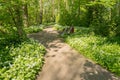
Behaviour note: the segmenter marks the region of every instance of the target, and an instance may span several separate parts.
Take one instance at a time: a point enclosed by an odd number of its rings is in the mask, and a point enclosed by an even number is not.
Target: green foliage
[[[59,0],[61,1],[55,0],[29,0],[31,1],[25,0],[27,1],[21,0],[10,0],[5,1],[1,0],[0,3],[0,12],[1,10],[0,19],[0,25],[1,25],[5,27],[12,26],[17,27],[18,33],[20,33],[22,30],[23,25],[25,26],[38,25],[42,23],[46,23],[55,22],[62,25],[67,26],[83,26],[90,27],[94,28],[94,32],[100,35],[107,36],[119,36],[120,32],[120,8],[119,10],[120,5],[120,1],[118,0],[79,0]],[[21,28],[21,31],[20,30]]]
[[[62,26],[58,24],[55,24],[54,27],[56,30],[60,31],[69,26]]]
[[[0,79],[3,80],[34,80],[36,76],[37,73],[38,75],[38,71],[41,70],[43,63],[43,57],[45,53],[45,49],[42,45],[37,42],[33,40],[28,40],[26,41],[25,41],[20,44],[8,46],[7,45],[3,47],[5,48],[1,49],[0,50],[0,62],[1,60],[0,65]]]
[[[36,33],[42,31],[42,30],[44,26],[45,25],[41,25],[39,26],[35,26],[25,27],[24,29],[26,33]]]
[[[80,25],[80,1],[78,0],[70,1],[72,0],[67,0],[65,1],[60,1],[59,3],[59,7],[58,12],[56,18],[57,23],[61,24],[62,25],[69,25],[67,26],[76,25]]]
[[[114,0],[94,0],[96,1],[91,1],[88,5],[87,3],[88,9],[88,11],[86,17],[87,15],[88,20],[87,23],[88,21],[88,26],[92,27],[94,28],[94,32],[100,35],[105,36],[116,36],[118,35],[117,31],[119,31],[117,27],[118,27],[118,23],[116,22],[117,18],[116,17],[120,16],[116,10],[118,10],[117,6],[119,5],[119,2],[118,2]]]
[[[46,23],[39,25],[34,26],[36,25],[34,25],[29,27],[25,27],[24,30],[27,34],[40,32],[41,31],[45,28],[45,27],[50,26],[55,24],[51,22],[52,23]]]
[[[95,34],[92,29],[88,28],[78,27],[75,29],[75,33],[66,37],[65,38],[66,42],[71,46],[77,50],[82,54],[85,56],[87,56],[89,58],[93,59],[97,63],[103,66],[112,72],[117,73],[115,74],[120,75],[120,44],[119,46],[120,42],[120,40],[119,42],[120,37],[108,38],[110,37],[104,37],[96,35]]]
[[[119,26],[120,14],[119,15],[120,11],[119,8],[120,4],[119,0],[82,0],[84,1],[77,0],[71,1],[73,0],[60,0],[62,1],[58,1],[57,5],[57,9],[56,9],[57,11],[55,17],[56,15],[56,23],[59,24],[66,26],[70,26],[72,25],[77,26],[81,26],[92,27],[95,33],[103,36],[108,36],[112,37],[115,36],[119,36],[120,30]]]

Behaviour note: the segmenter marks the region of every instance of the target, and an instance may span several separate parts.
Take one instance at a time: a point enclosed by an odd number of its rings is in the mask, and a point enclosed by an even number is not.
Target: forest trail
[[[108,71],[104,69],[100,66],[96,64],[90,60],[86,58],[73,49],[68,45],[65,43],[64,43],[63,39],[59,37],[59,33],[51,27],[45,28],[42,32],[30,34],[29,36],[37,40],[45,46],[47,50],[47,54],[45,56],[45,63],[42,69],[42,70],[37,77],[37,79],[35,80],[120,80],[120,78],[115,77],[113,74]]]

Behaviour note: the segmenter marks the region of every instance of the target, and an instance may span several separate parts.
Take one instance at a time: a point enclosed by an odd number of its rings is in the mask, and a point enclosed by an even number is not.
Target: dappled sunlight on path
[[[45,46],[47,50],[47,53],[45,57],[45,63],[42,70],[37,77],[37,79],[35,80],[120,80],[120,78],[115,77],[113,74],[106,70],[101,67],[90,60],[85,58],[85,57],[81,55],[76,51],[70,47],[70,46],[65,43],[64,43],[63,39],[60,38],[58,32],[54,30],[51,27],[44,29],[42,32],[30,34],[29,37],[33,38],[37,40]]]

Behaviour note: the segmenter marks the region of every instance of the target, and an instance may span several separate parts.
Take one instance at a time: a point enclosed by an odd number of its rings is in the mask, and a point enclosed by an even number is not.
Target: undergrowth
[[[36,76],[37,73],[41,70],[43,63],[44,60],[43,59],[44,53],[45,55],[45,50],[44,46],[39,43],[38,42],[31,39],[29,40],[27,40],[19,43],[15,42],[18,44],[12,44],[12,43],[9,45],[10,42],[6,43],[6,45],[2,43],[0,43],[0,80],[35,80]]]
[[[44,25],[38,25],[40,26],[35,26],[25,27],[24,29],[26,33],[36,33],[42,31],[42,30],[44,27]]]
[[[25,27],[24,30],[27,34],[32,33],[36,33],[42,31],[44,28],[49,27],[52,25],[54,25],[54,23],[45,23],[43,24],[34,26],[36,25],[34,25],[29,27]]]
[[[65,35],[63,36],[65,40],[67,43],[78,51],[85,56],[93,60],[97,63],[101,65],[112,72],[120,76],[120,37],[104,37],[99,35],[95,35],[92,29],[91,28],[79,27],[75,27],[75,33],[70,35]],[[59,27],[58,25],[56,29],[60,30],[58,29],[62,26]]]

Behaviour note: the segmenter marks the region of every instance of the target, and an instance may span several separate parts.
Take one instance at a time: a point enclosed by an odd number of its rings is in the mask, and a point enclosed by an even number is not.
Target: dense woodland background
[[[1,11],[0,18],[0,23],[1,27],[0,28],[9,28],[14,31],[15,29],[20,37],[21,36],[24,34],[23,27],[28,27],[32,25],[38,25],[40,24],[54,22],[62,25],[66,25],[71,26],[71,25],[76,26],[80,26],[91,27],[94,29],[95,33],[106,36],[119,36],[120,34],[120,1],[118,0],[59,0],[33,0],[29,1],[25,0],[1,0],[0,3],[0,13]],[[0,30],[0,32],[3,33],[5,32],[1,29]]]
[[[44,25],[48,25],[48,23],[56,24],[54,25],[61,29],[67,26],[74,26],[75,28],[75,34],[71,35],[72,36],[68,35],[70,37],[63,37],[66,39],[67,43],[71,45],[72,47],[86,55],[94,60],[112,72],[117,73],[115,74],[120,75],[120,51],[119,53],[120,48],[119,43],[120,45],[120,0],[0,0],[0,62],[0,79],[4,79],[8,80],[12,79],[19,80],[23,78],[26,80],[31,78],[31,80],[35,79],[35,75],[38,71],[40,66],[41,67],[42,67],[43,61],[43,54],[45,53],[45,49],[42,45],[35,41],[27,38],[27,33],[37,32],[43,29]],[[31,68],[29,72],[32,72],[28,75],[24,76],[27,72],[29,70],[28,67],[25,67],[24,64],[33,64],[29,62],[36,62],[36,65]],[[39,54],[34,51],[38,52],[42,51],[39,58],[41,61],[37,60],[39,59],[32,56],[32,54],[38,55]],[[20,65],[18,71],[19,72],[15,72],[16,68],[19,64]],[[25,62],[26,59],[23,58],[27,56],[27,62]],[[21,66],[25,70],[21,71]],[[21,55],[21,57],[16,57],[14,56],[19,56],[17,55]],[[24,56],[23,53],[27,53]],[[29,57],[31,57],[31,61],[29,59]],[[15,67],[11,67],[12,64]],[[12,75],[10,72],[14,72]],[[29,52],[33,53],[30,55]],[[26,72],[24,74],[21,72]],[[84,46],[87,44],[87,47]],[[105,54],[100,54],[103,53]],[[20,77],[15,77],[18,76]]]

